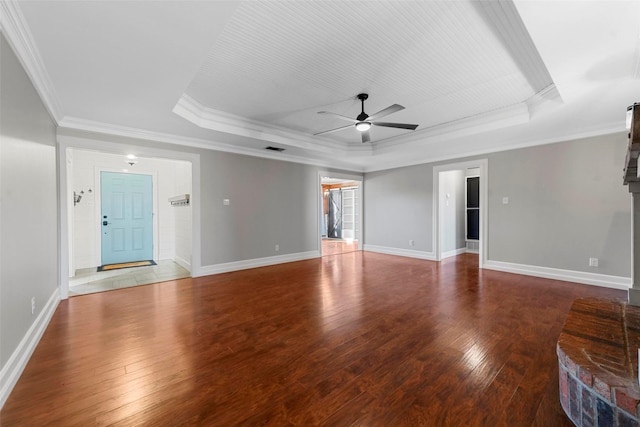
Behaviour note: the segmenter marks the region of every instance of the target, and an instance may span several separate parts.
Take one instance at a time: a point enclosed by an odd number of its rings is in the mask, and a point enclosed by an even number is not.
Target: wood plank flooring
[[[101,426],[105,425],[306,426],[570,426],[558,401],[558,372],[555,345],[573,299],[590,295],[625,300],[626,292],[477,269],[477,255],[464,254],[440,263],[365,252],[354,252],[324,258],[193,279],[185,279],[76,297],[61,303],[32,358],[0,414],[1,426]]]
[[[358,250],[358,245],[357,241],[348,241],[340,239],[322,238],[322,256],[331,256],[333,255],[356,251]]]

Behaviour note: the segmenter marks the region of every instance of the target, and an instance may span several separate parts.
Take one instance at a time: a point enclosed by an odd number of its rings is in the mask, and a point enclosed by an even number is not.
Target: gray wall
[[[626,277],[631,276],[631,221],[630,198],[626,187],[622,185],[622,170],[627,142],[625,133],[595,137],[454,160],[450,164],[481,158],[488,158],[488,260],[603,274]],[[408,249],[408,239],[416,235],[416,250],[431,251],[431,238],[434,225],[431,208],[433,163],[365,174],[365,244]],[[599,268],[588,267],[588,257],[599,257]],[[503,205],[501,199],[509,196],[509,205]]]
[[[433,251],[432,242],[433,231],[432,227],[433,221],[433,171],[432,165],[420,165],[365,174],[364,189],[364,244],[406,249],[428,252]],[[409,240],[414,240],[415,246],[409,246]]]
[[[492,154],[489,158],[489,230],[488,251],[489,259],[523,264],[630,277],[631,273],[631,199],[627,187],[622,185],[622,172],[627,142],[625,133],[616,134]],[[599,258],[599,268],[588,267],[588,257]],[[503,205],[501,199],[509,196],[509,205]]]
[[[3,367],[31,326],[46,302],[56,290],[58,281],[56,157],[54,124],[24,70],[3,36],[0,36],[0,167],[0,365]],[[31,315],[31,297],[36,297],[36,313]]]
[[[317,250],[318,230],[318,168],[306,165],[221,152],[201,151],[201,207],[202,265],[209,265]],[[229,206],[223,205],[223,199],[229,199]],[[274,250],[277,243],[280,249],[278,253]]]

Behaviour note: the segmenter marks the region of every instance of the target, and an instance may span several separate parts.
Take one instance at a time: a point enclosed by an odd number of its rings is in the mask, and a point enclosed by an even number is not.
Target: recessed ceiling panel
[[[471,1],[411,1],[407,2],[245,2],[240,5],[214,44],[201,68],[185,92],[207,108],[310,134],[339,126],[333,119],[316,115],[317,111],[328,110],[354,118],[360,111],[360,104],[354,97],[361,91],[371,95],[366,104],[367,113],[371,114],[394,103],[403,104],[407,109],[390,117],[389,121],[415,123],[428,127],[523,102],[535,93],[522,70],[504,46],[492,25]],[[352,132],[330,134],[332,139],[348,142],[359,137]]]

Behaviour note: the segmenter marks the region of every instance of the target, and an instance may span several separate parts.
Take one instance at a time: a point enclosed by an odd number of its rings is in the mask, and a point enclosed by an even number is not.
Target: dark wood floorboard
[[[624,300],[626,292],[478,269],[476,255],[464,254],[441,263],[365,252],[353,252],[324,258],[193,279],[187,279],[76,297],[62,302],[0,415],[1,426],[102,426],[163,425],[250,426],[569,426],[558,400],[558,375],[555,345],[572,302],[577,297],[594,296]]]

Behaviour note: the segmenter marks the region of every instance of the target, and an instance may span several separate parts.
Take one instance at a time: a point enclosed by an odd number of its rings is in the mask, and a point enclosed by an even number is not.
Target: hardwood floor
[[[1,426],[186,425],[227,426],[237,425],[420,426],[569,426],[558,401],[558,372],[555,345],[571,303],[576,297],[597,296],[625,300],[626,292],[477,269],[477,256],[466,254],[439,263],[365,252],[352,253],[200,278],[181,280],[76,297],[61,303],[32,358],[0,414]]]
[[[358,245],[357,241],[349,241],[338,239],[322,238],[322,256],[329,256],[351,252],[358,250]]]

